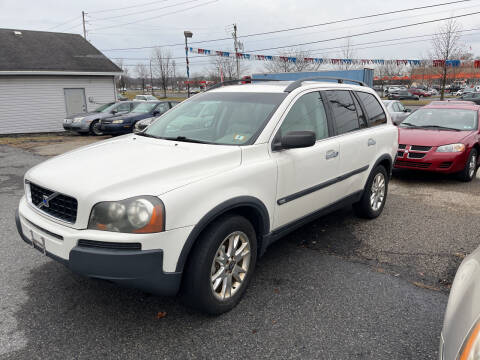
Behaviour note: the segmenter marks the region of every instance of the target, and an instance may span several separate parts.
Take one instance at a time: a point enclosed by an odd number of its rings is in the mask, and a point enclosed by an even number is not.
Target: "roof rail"
[[[257,79],[251,78],[249,79],[241,79],[229,80],[218,83],[213,85],[206,90],[207,91],[218,88],[224,86],[234,84],[236,84],[240,82],[247,83],[254,81],[261,81],[265,82],[274,81],[280,81],[282,80],[274,79]]]
[[[350,79],[340,78],[325,76],[318,76],[316,77],[311,77],[303,78],[296,80],[292,83],[288,85],[284,92],[290,92],[301,86],[303,82],[307,81],[316,80],[326,79],[329,80],[335,80],[339,83],[344,83],[342,82],[347,81],[359,84],[361,86],[367,86],[364,82],[356,80]]]

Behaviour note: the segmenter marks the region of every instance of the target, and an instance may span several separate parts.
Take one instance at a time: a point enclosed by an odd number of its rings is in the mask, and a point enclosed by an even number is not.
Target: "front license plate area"
[[[30,235],[32,243],[32,246],[37,249],[45,255],[46,255],[45,240],[46,239],[42,236],[33,232],[34,231],[30,230]]]

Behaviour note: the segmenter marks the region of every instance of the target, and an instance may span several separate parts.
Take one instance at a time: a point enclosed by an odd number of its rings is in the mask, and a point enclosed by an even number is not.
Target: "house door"
[[[64,92],[66,108],[67,116],[69,115],[87,112],[86,100],[85,95],[85,88],[75,88],[73,89],[64,89]]]

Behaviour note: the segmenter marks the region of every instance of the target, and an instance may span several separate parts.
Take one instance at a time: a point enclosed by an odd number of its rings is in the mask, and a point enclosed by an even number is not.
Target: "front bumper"
[[[436,146],[427,152],[417,152],[411,151],[406,154],[401,150],[398,151],[394,167],[397,169],[409,169],[426,171],[444,173],[456,173],[461,171],[464,169],[467,159],[467,153],[466,151],[459,153],[446,153],[436,152]],[[424,158],[418,159],[410,157],[412,153],[419,154],[425,154]]]
[[[115,124],[110,123],[104,124],[106,123],[101,123],[100,127],[101,131],[105,134],[122,134],[131,133],[132,131],[132,125],[127,123]]]
[[[41,217],[31,210],[23,199],[16,214],[16,224],[18,232],[24,241],[41,251],[47,256],[65,265],[74,272],[89,277],[109,280],[120,285],[137,288],[160,295],[175,295],[179,290],[182,274],[175,271],[176,262],[179,256],[184,243],[182,238],[186,239],[191,228],[167,231],[163,233],[139,235],[114,233],[98,231],[71,229],[54,223]],[[141,244],[141,250],[134,250],[118,248],[79,245],[79,240],[86,239],[95,244],[103,242],[108,245],[122,242],[123,237],[123,243],[137,241]]]
[[[76,123],[72,122],[69,123],[63,122],[63,128],[68,131],[83,132],[88,132],[89,130],[88,126],[86,126],[80,122]]]

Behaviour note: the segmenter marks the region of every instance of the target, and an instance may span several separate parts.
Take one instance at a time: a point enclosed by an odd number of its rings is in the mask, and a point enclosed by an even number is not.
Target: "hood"
[[[151,113],[141,113],[129,112],[131,113],[116,116],[110,117],[108,118],[112,120],[112,121],[116,119],[120,119],[128,121],[132,121],[144,119],[152,116]]]
[[[440,130],[426,129],[404,128],[399,128],[399,144],[414,145],[433,146],[437,146],[449,144],[458,143],[462,141],[466,137],[472,133],[472,131],[456,131]]]
[[[79,213],[81,206],[85,212],[98,201],[119,200],[140,195],[159,195],[209,176],[224,172],[241,165],[241,147],[177,142],[150,138],[134,135],[127,135],[87,146],[50,159],[36,166],[27,172],[25,178],[41,186],[76,198],[79,203]]]

